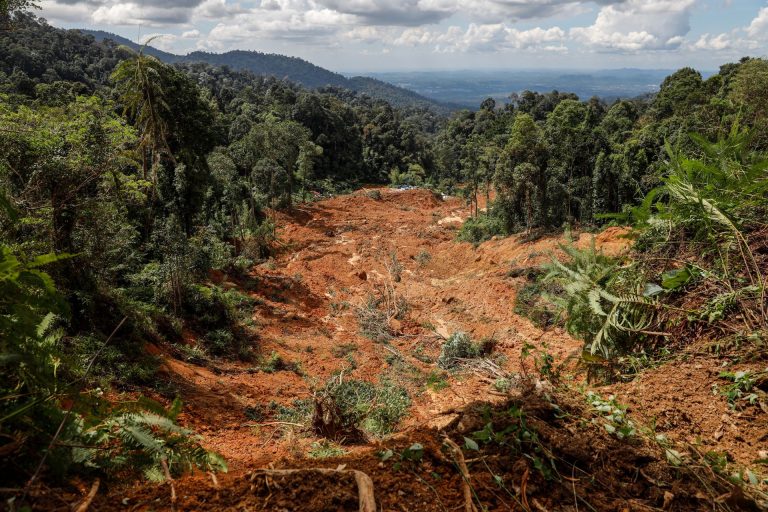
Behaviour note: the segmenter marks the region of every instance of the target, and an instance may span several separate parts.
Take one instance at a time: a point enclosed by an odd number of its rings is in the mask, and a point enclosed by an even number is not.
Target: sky
[[[151,45],[180,55],[197,50],[217,52],[239,49],[297,56],[334,71],[356,71],[510,69],[593,69],[632,68],[669,69],[690,66],[709,71],[743,56],[768,56],[768,0],[351,0],[41,0],[41,16],[58,27],[100,29],[140,42],[156,35]]]

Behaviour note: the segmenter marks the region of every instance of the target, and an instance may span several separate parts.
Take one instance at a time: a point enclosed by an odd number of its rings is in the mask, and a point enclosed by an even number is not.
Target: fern
[[[593,355],[598,354],[606,359],[612,357],[632,344],[640,335],[647,334],[655,320],[656,300],[641,293],[620,291],[621,287],[628,286],[622,273],[627,269],[620,269],[619,262],[596,250],[593,240],[589,248],[580,250],[571,245],[561,245],[569,260],[562,262],[554,258],[548,267],[549,271],[545,279],[558,281],[565,293],[565,297],[555,297],[549,298],[567,314],[565,325],[569,332],[585,341],[585,348]]]
[[[143,397],[140,402],[126,405],[129,411],[113,414],[84,432],[82,437],[90,443],[92,448],[75,448],[73,453],[80,462],[112,473],[129,465],[134,470],[140,471],[147,479],[154,480],[160,475],[161,480],[165,478],[162,463],[166,463],[172,473],[179,474],[191,471],[197,468],[205,470],[227,471],[226,463],[220,455],[206,450],[201,446],[192,431],[176,424],[173,418],[180,409],[180,402],[177,398],[168,410]],[[140,403],[154,411],[136,410]]]

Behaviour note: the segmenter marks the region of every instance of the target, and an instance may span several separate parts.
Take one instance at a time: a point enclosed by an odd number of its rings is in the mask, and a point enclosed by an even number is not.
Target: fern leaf
[[[600,302],[601,294],[601,290],[597,288],[594,288],[589,291],[588,297],[590,306],[593,312],[600,316],[607,317],[607,313],[604,311]]]
[[[120,434],[124,441],[128,444],[144,450],[148,453],[156,455],[162,454],[163,450],[163,442],[159,440],[149,431],[139,426],[127,424],[129,425],[122,425],[121,428]]]

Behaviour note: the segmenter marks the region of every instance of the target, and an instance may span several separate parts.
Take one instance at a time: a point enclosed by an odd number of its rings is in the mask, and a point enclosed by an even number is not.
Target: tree
[[[501,155],[494,178],[497,194],[497,207],[503,215],[507,229],[511,231],[523,225],[528,229],[545,224],[548,149],[542,131],[531,116],[521,112],[516,117],[511,129],[510,137]]]
[[[150,168],[152,171],[153,194],[157,184],[156,166],[164,157],[170,159],[175,166],[175,159],[168,143],[171,113],[163,86],[163,76],[167,67],[154,57],[143,54],[143,48],[130,58],[122,61],[115,69],[111,76],[118,94],[119,101],[123,106],[123,113],[133,121],[139,133],[138,151],[141,157],[144,178],[147,179]]]
[[[728,98],[732,101],[739,112],[743,123],[753,127],[755,149],[763,150],[768,149],[768,61],[761,59],[751,59],[740,65],[735,75]]]
[[[32,0],[0,0],[0,28],[7,28],[11,25],[14,14],[40,8],[36,2]]]
[[[31,215],[38,216],[49,212],[50,218],[47,224],[50,235],[50,250],[63,253],[77,253],[80,248],[76,246],[74,234],[80,223],[85,221],[90,207],[101,200],[104,190],[104,179],[118,180],[133,163],[125,148],[135,141],[135,133],[111,113],[112,106],[95,97],[82,98],[64,107],[50,107],[34,110],[23,106],[16,110],[0,107],[0,124],[8,130],[0,140],[0,151],[4,156],[0,161],[0,179],[16,199],[30,208]]]
[[[568,99],[559,103],[552,113],[548,116],[545,125],[545,133],[550,153],[548,169],[547,197],[549,222],[554,226],[577,219],[587,222],[591,221],[591,174],[593,166],[591,140],[591,129],[588,123],[588,109],[584,104],[572,99]]]
[[[280,204],[291,206],[296,172],[300,163],[304,166],[303,172],[308,171],[310,152],[315,156],[314,144],[310,147],[310,131],[296,121],[284,121],[268,116],[265,120],[254,126],[246,136],[232,146],[232,152],[238,166],[252,173],[257,172],[261,175],[269,175],[270,179],[259,178],[258,182],[267,188],[262,189],[271,204],[275,200]],[[285,183],[277,183],[278,177]]]

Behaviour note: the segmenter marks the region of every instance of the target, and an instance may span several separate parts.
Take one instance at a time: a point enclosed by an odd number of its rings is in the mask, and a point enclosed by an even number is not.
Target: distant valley
[[[660,84],[673,70],[616,69],[612,70],[578,71],[568,70],[541,70],[533,71],[493,70],[382,72],[366,73],[367,75],[409,90],[442,103],[457,104],[467,108],[477,108],[484,98],[492,97],[499,103],[507,102],[510,94],[530,90],[542,93],[554,90],[574,92],[583,100],[595,96],[610,101],[620,98],[631,98],[657,92]],[[713,72],[701,72],[704,77],[712,76]]]

